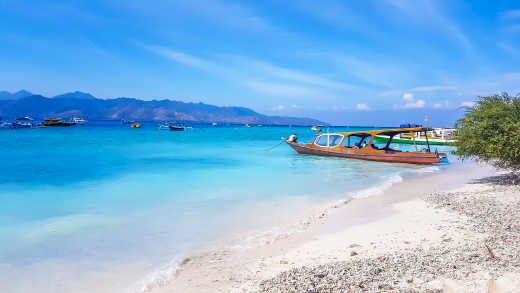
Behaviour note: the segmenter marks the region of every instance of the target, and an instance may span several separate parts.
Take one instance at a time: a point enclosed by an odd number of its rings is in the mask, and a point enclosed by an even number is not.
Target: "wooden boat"
[[[351,132],[329,133],[317,134],[313,142],[309,143],[298,143],[292,136],[292,139],[283,139],[286,143],[298,153],[325,156],[329,156],[358,159],[382,162],[411,163],[416,164],[429,164],[447,162],[447,155],[444,153],[432,152],[429,143],[423,151],[407,152],[391,149],[390,146],[394,137],[399,134],[413,132],[426,132],[431,129],[420,127],[415,128],[407,128],[376,130],[366,131]],[[385,144],[378,146],[374,144],[376,135],[385,135],[390,138]]]
[[[57,118],[45,118],[43,123],[40,125],[47,127],[63,127],[75,125],[77,123],[72,122],[62,121],[61,119]]]
[[[396,135],[393,139],[392,143],[409,144],[427,145],[426,136],[428,139],[428,143],[431,145],[447,145],[456,141],[453,138],[454,129],[446,128],[434,128],[430,132],[428,130],[426,135],[420,132],[414,133],[404,133]],[[376,135],[375,140],[377,142],[386,142],[389,140],[389,136],[383,135]]]
[[[134,123],[133,125],[132,123],[130,127],[133,128],[140,128],[141,126],[141,124],[139,123]]]

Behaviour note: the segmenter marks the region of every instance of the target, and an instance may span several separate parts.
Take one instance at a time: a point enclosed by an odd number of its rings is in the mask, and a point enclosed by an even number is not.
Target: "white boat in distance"
[[[88,121],[84,119],[79,117],[73,117],[71,121],[76,124],[83,124],[87,122]]]
[[[314,126],[310,129],[313,131],[322,131],[323,129],[323,125],[317,125],[315,126]]]

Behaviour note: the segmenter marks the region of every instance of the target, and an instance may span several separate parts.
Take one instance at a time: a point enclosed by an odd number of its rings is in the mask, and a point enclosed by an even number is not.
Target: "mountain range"
[[[75,116],[91,120],[117,120],[124,119],[140,121],[174,121],[197,122],[244,123],[279,125],[308,125],[325,124],[315,119],[264,115],[244,107],[222,107],[201,103],[189,103],[167,99],[146,101],[134,98],[99,99],[88,93],[76,91],[51,97],[46,97],[23,90],[14,93],[0,91],[0,116],[7,119],[28,115],[37,119],[41,119],[49,117],[68,118]]]

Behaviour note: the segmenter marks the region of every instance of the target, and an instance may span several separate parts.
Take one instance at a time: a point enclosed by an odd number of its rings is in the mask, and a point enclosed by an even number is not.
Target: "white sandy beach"
[[[485,184],[464,184],[475,179],[492,175],[496,172],[491,168],[471,163],[444,173],[426,174],[394,185],[381,195],[351,200],[325,207],[320,207],[300,223],[303,228],[295,233],[272,235],[265,233],[262,243],[252,247],[236,246],[238,240],[220,245],[215,248],[197,252],[185,260],[175,277],[161,286],[150,288],[152,292],[255,292],[263,290],[269,292],[297,292],[301,290],[291,289],[289,280],[280,286],[274,282],[262,282],[289,270],[304,267],[309,268],[332,263],[375,258],[394,253],[414,253],[440,247],[448,249],[459,247],[470,241],[474,243],[483,242],[489,235],[469,229],[468,216],[443,208],[435,208],[433,204],[423,199],[425,195],[434,192],[460,192],[470,195],[476,192],[488,192],[491,187]],[[506,285],[519,289],[518,281],[511,281],[519,275],[492,276],[489,271],[481,270],[466,276],[465,281],[457,281],[441,275],[435,278],[417,279],[412,273],[399,276],[399,281],[404,287],[453,292],[485,292],[490,285],[501,292],[515,292],[500,290]],[[484,247],[481,253],[487,253]],[[327,291],[337,292],[332,289]]]

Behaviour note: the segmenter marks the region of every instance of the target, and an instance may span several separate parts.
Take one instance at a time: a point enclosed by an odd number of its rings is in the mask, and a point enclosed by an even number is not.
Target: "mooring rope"
[[[265,151],[269,151],[277,147],[283,143],[283,141],[280,141],[279,143],[274,146],[264,150]]]

